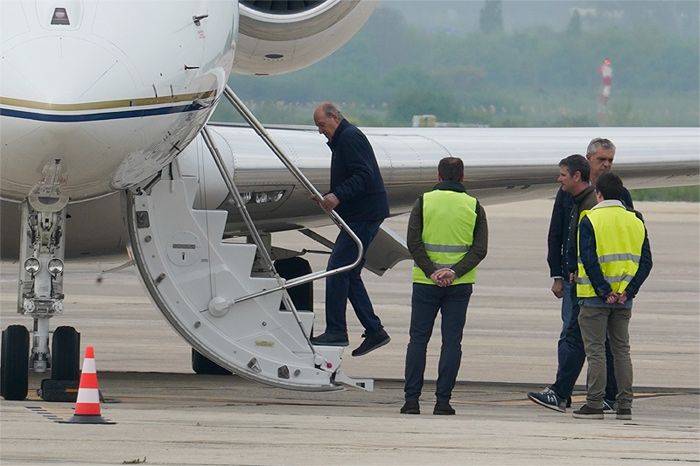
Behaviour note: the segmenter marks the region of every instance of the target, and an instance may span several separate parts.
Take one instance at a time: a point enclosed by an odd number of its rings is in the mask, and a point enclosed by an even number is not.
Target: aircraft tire
[[[275,261],[274,266],[280,276],[287,280],[295,278],[311,273],[312,270],[308,261],[300,257],[292,257],[294,258],[282,259]],[[287,290],[297,310],[304,311],[313,312],[313,281],[293,287]],[[282,303],[281,308],[284,308]]]
[[[51,366],[51,379],[55,380],[74,381],[78,381],[80,377],[80,370],[79,366],[80,358],[80,333],[70,326],[61,326],[56,328],[53,333],[51,355],[52,359]]]
[[[12,325],[7,327],[2,333],[0,361],[0,393],[3,398],[7,400],[23,400],[27,397],[28,389],[29,351],[29,333],[25,326],[19,325]]]
[[[192,368],[195,373],[201,375],[232,375],[232,372],[220,366],[207,358],[198,352],[193,347],[192,352]]]

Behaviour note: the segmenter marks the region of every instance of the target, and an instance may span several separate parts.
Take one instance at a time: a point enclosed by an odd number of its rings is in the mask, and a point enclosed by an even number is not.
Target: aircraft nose
[[[129,96],[133,94],[134,79],[126,61],[107,46],[75,36],[41,36],[3,52],[0,76],[3,99],[26,117],[46,121],[70,121],[80,117],[81,112],[96,110],[109,104],[104,101],[112,100],[115,95]]]
[[[127,61],[107,45],[70,35],[58,35],[38,37],[3,49],[0,55],[0,145],[2,153],[0,168],[3,196],[21,199],[41,177],[41,168],[53,160],[61,160],[67,183],[64,190],[74,199],[94,197],[109,191],[109,178],[124,156],[124,140],[138,144],[142,138],[138,128],[121,126],[109,131],[101,124],[111,113],[129,108],[130,99],[137,95],[133,76]]]

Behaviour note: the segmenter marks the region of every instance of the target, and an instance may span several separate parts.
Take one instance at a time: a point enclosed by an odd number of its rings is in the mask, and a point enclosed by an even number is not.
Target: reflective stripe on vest
[[[638,270],[645,233],[644,224],[635,214],[619,206],[608,206],[594,209],[584,212],[582,216],[586,216],[592,224],[596,245],[596,253],[603,276],[610,285],[613,291],[617,293],[623,292]],[[597,295],[583,266],[579,251],[578,264],[578,273],[576,291],[578,297],[593,297]]]
[[[623,275],[619,276],[604,276],[604,279],[609,283],[621,282],[623,281],[630,282],[634,275]],[[575,283],[585,284],[590,285],[591,283],[590,279],[586,277],[578,277]]]
[[[641,258],[642,257],[632,254],[610,254],[598,257],[598,263],[602,263],[627,260],[632,261],[638,264]],[[580,263],[580,256],[579,258],[578,258]]]
[[[469,251],[470,247],[466,245],[462,246],[458,245],[451,245],[429,244],[424,244],[426,251],[431,252],[461,252],[465,253]]]
[[[436,268],[451,268],[461,260],[468,251],[473,241],[473,237],[476,220],[476,199],[463,192],[458,192],[446,190],[435,190],[424,194],[422,207],[423,217],[422,239],[428,256]],[[419,267],[414,264],[412,276],[415,283],[435,284]],[[456,279],[452,284],[474,283],[476,278],[476,268]]]

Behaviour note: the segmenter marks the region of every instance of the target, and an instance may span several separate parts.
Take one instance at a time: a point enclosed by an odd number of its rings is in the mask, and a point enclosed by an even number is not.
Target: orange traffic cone
[[[74,414],[66,423],[97,424],[116,424],[114,422],[107,420],[101,416],[100,405],[100,399],[94,354],[94,350],[92,346],[87,346],[83,363],[83,367],[80,378],[80,382]]]

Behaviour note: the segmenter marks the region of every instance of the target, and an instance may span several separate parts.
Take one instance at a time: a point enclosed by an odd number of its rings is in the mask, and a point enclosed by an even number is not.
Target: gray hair
[[[588,146],[586,155],[589,156],[594,154],[602,148],[607,150],[611,149],[615,152],[616,147],[609,139],[603,138],[595,138],[590,141]]]
[[[328,117],[333,117],[340,121],[344,118],[340,110],[331,102],[322,102],[319,106],[324,114]]]

